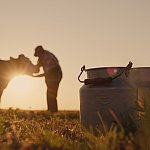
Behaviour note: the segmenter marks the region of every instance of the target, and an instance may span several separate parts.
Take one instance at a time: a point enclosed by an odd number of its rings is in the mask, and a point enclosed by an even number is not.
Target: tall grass
[[[0,110],[0,150],[6,149],[15,150],[19,149],[24,150],[30,150],[34,149],[43,150],[50,150],[48,149],[57,150],[149,150],[150,148],[150,129],[149,131],[150,125],[150,110],[146,109],[143,115],[137,123],[136,121],[137,131],[134,133],[126,134],[124,129],[118,130],[118,126],[113,126],[108,130],[105,131],[105,135],[95,135],[88,131],[81,129],[79,118],[79,112],[75,111],[71,111],[69,112],[65,111],[59,112],[55,114],[51,114],[50,112],[42,111],[25,111],[17,109],[16,110],[11,109],[7,110]]]

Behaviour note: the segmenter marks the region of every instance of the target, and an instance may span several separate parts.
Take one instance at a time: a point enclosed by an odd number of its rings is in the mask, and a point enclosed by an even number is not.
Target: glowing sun
[[[46,88],[44,78],[35,78],[25,75],[21,75],[23,76],[17,76],[11,80],[4,92],[3,96],[2,94],[2,98],[1,107],[4,108],[9,108],[9,107],[25,109],[45,109],[46,107]]]
[[[10,80],[9,87],[9,88],[13,90],[14,93],[15,91],[18,92],[18,93],[23,95],[24,93],[27,94],[32,88],[33,85],[34,87],[33,81],[29,79],[31,78],[27,76],[19,76],[15,77],[11,82]]]

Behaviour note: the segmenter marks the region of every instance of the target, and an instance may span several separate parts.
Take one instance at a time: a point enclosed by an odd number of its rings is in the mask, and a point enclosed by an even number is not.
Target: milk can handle
[[[99,85],[111,83],[112,81],[113,80],[119,77],[124,73],[125,73],[125,76],[128,77],[130,72],[130,70],[132,67],[132,62],[130,61],[128,65],[116,75],[114,76],[104,78],[100,78],[88,79],[83,80],[85,81],[80,80],[81,74],[82,76],[83,71],[86,71],[85,66],[85,64],[82,68],[81,66],[81,72],[78,77],[79,82],[84,83],[86,84],[84,85],[93,84],[98,84]]]
[[[78,77],[79,82],[84,83],[84,81],[81,81],[80,78],[84,70],[85,71],[86,71],[85,66],[85,65],[81,67],[81,72]]]

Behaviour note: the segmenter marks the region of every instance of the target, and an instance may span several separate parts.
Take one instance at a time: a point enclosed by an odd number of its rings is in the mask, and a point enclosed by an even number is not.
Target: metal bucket
[[[138,67],[136,68],[132,68],[130,72],[129,79],[132,81],[130,82],[135,82],[133,83],[137,86],[138,92],[138,98],[137,98],[140,105],[144,106],[142,107],[148,107],[146,106],[150,107],[150,67]]]
[[[85,84],[81,87],[79,91],[80,95],[80,117],[81,125],[86,128],[94,128],[101,127],[104,122],[105,126],[108,130],[111,126],[113,122],[118,123],[118,121],[122,122],[122,120],[128,122],[128,115],[131,111],[132,112],[137,95],[137,91],[136,86],[124,75],[126,74],[121,75],[111,82],[107,82],[100,84]],[[120,72],[126,68],[124,67],[105,67],[103,68],[98,68],[84,69],[87,73],[87,79],[103,78],[105,79],[116,75]],[[83,71],[82,68],[81,71]]]

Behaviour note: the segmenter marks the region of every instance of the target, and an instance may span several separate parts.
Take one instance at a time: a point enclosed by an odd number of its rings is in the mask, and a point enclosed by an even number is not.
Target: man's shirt
[[[47,72],[53,68],[54,68],[59,65],[59,61],[58,60],[54,54],[46,50],[44,50],[44,55],[43,56],[39,58],[39,61],[40,63],[43,67],[44,72]]]

